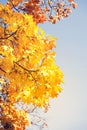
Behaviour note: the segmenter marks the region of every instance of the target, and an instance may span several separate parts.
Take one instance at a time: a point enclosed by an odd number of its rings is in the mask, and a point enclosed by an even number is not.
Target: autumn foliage
[[[54,48],[56,47],[55,43],[56,39],[56,38],[53,37],[44,33],[44,31],[37,26],[38,23],[42,23],[48,20],[49,21],[55,24],[56,20],[60,20],[63,17],[67,17],[68,15],[71,11],[70,6],[71,6],[76,9],[76,3],[72,0],[68,0],[69,5],[66,5],[64,1],[56,2],[58,1],[44,0],[10,0],[5,4],[7,5],[0,4],[0,130],[25,130],[27,125],[32,125],[35,123],[29,119],[29,113],[33,113],[37,108],[44,108],[46,112],[49,105],[49,99],[52,98],[57,97],[59,93],[62,89],[60,85],[63,83],[63,74],[59,67],[55,64],[55,59],[54,61],[55,53]],[[47,125],[44,123],[40,124],[43,125]]]
[[[48,21],[55,24],[57,20],[60,20],[69,16],[69,15],[72,11],[71,8],[74,8],[75,9],[77,5],[74,0],[66,0],[68,1],[64,0],[28,0],[30,1],[26,0],[9,0],[8,2],[8,6],[10,6],[10,8],[14,8],[18,11],[22,11],[28,14],[33,16],[35,22],[36,20],[36,23],[42,23],[46,21]],[[21,6],[20,4],[21,2]]]

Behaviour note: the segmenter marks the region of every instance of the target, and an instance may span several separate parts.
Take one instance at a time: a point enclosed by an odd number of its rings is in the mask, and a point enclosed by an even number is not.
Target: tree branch
[[[14,35],[15,33],[16,35],[17,29],[16,31],[11,33],[9,36],[5,37],[1,38],[3,37],[0,38],[2,40],[7,39]]]
[[[17,62],[14,62],[14,63],[26,71],[31,73],[32,72],[36,72],[40,70],[29,70],[21,65]]]
[[[4,72],[5,73],[7,72],[0,67],[0,70]]]

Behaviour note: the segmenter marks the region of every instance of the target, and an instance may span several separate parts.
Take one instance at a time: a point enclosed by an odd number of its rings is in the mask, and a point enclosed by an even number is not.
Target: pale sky
[[[48,130],[87,130],[87,83],[87,0],[77,0],[78,4],[78,5],[77,9],[73,11],[73,12],[69,17],[69,18],[63,20],[54,25],[53,25],[50,23],[42,24],[41,26],[45,31],[46,33],[51,34],[56,37],[58,38],[56,52],[57,52],[56,61],[57,65],[61,68],[64,74],[64,80],[63,91],[64,92],[60,93],[59,98],[52,100],[51,105],[51,107],[48,112],[47,117],[48,126],[49,126]],[[3,1],[1,0],[0,0],[1,3]]]

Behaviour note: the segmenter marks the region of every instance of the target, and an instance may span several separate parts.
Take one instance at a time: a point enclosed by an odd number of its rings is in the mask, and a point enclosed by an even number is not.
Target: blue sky
[[[78,4],[78,5],[77,9],[73,11],[73,12],[69,17],[69,18],[63,20],[54,25],[50,24],[51,23],[42,24],[41,26],[45,31],[46,33],[51,34],[56,37],[58,37],[56,52],[57,52],[56,61],[57,65],[62,69],[65,76],[64,75],[64,80],[65,82],[63,86],[63,92],[58,96],[60,97],[51,101],[51,107],[47,115],[47,121],[49,126],[48,130],[87,130],[87,83],[87,0],[77,0]],[[1,0],[0,0],[1,3],[3,1]]]

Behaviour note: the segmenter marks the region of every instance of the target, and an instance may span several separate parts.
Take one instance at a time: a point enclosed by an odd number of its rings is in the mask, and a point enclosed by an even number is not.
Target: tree
[[[39,108],[43,108],[47,110],[49,106],[49,99],[52,98],[57,97],[59,93],[63,89],[61,88],[61,84],[63,81],[63,74],[59,67],[55,64],[54,55],[55,57],[55,51],[53,50],[56,46],[55,44],[56,38],[53,37],[44,33],[44,31],[37,26],[38,23],[42,23],[48,20],[49,21],[53,23],[57,22],[54,20],[61,19],[58,17],[66,17],[65,14],[67,15],[71,12],[70,8],[61,1],[59,2],[48,0],[29,0],[31,1],[25,0],[10,0],[5,4],[7,5],[0,4],[0,129],[5,130],[25,130],[27,125],[34,124],[38,124],[28,119],[29,118],[28,113],[30,114],[36,112]],[[72,0],[67,0],[74,9],[76,6],[75,2]],[[43,123],[40,124],[43,128],[45,124],[43,119]],[[39,120],[37,122],[41,122],[41,117],[37,116]],[[61,11],[57,11],[60,10],[61,8]]]

